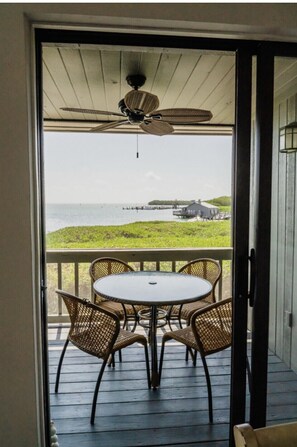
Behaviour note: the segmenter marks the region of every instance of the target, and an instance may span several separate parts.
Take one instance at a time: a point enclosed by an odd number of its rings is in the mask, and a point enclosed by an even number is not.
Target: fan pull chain
[[[136,158],[139,158],[139,152],[138,147],[139,149],[138,133],[136,135],[136,144],[137,142],[136,147],[137,147]]]

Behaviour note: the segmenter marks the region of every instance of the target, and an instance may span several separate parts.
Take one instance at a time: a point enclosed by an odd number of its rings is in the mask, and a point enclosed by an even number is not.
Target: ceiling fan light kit
[[[173,125],[183,125],[199,123],[205,121],[209,121],[212,117],[212,113],[207,110],[187,108],[176,108],[157,110],[159,106],[159,100],[157,96],[144,90],[138,90],[145,84],[146,78],[144,75],[139,74],[137,75],[130,75],[126,77],[127,83],[134,89],[127,93],[124,98],[120,100],[118,106],[121,113],[116,112],[104,111],[93,109],[88,109],[68,107],[62,107],[61,109],[68,112],[87,113],[100,115],[115,116],[125,118],[121,120],[108,122],[99,125],[91,129],[92,132],[100,132],[126,124],[138,125],[143,132],[150,134],[159,136],[166,135],[173,133],[174,129]]]

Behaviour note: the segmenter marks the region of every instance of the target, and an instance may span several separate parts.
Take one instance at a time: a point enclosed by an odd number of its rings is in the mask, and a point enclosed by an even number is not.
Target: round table
[[[157,388],[159,384],[158,366],[157,345],[157,306],[161,306],[181,304],[198,300],[204,298],[211,292],[212,287],[211,283],[202,278],[191,275],[171,272],[147,271],[130,272],[108,275],[95,281],[93,286],[95,293],[107,299],[126,304],[133,304],[146,305],[151,307],[151,324],[150,331],[151,361],[151,380],[153,388]]]

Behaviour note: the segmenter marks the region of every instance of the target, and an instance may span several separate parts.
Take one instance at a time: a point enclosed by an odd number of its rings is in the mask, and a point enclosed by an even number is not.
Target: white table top
[[[95,281],[94,286],[94,291],[105,298],[115,301],[130,304],[159,305],[180,304],[197,300],[205,297],[212,291],[212,286],[207,280],[191,275],[179,273],[167,272],[138,271],[136,272],[131,272],[109,275]]]

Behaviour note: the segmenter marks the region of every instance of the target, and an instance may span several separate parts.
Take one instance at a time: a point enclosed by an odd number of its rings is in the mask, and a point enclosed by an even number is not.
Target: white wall
[[[38,264],[38,238],[34,223],[36,223],[34,207],[36,191],[32,158],[34,151],[30,129],[30,76],[27,70],[30,65],[30,41],[27,26],[31,19],[35,22],[73,24],[98,24],[132,30],[144,28],[152,32],[155,27],[167,33],[191,34],[297,40],[297,6],[293,4],[232,4],[153,4],[149,5],[133,3],[127,4],[54,4],[20,4],[0,4],[1,37],[0,42],[0,97],[1,113],[0,150],[1,158],[0,171],[1,222],[0,227],[1,306],[0,319],[1,336],[0,363],[0,445],[11,447],[43,446],[42,425],[38,405],[39,375],[38,332],[38,313],[37,298],[38,282],[34,279]],[[35,318],[37,314],[37,326],[35,330]]]

